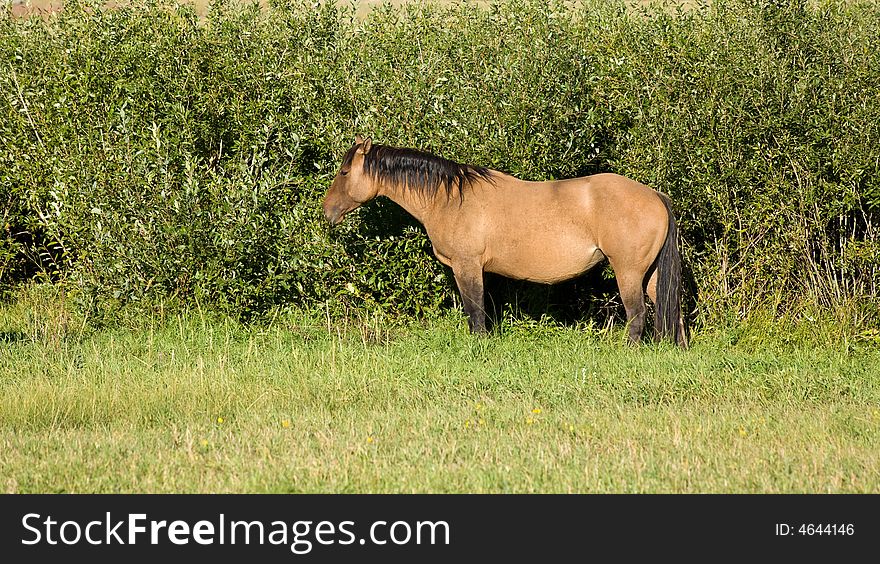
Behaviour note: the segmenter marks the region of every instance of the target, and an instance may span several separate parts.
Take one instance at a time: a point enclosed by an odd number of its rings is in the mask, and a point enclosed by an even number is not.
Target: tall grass
[[[0,489],[9,492],[625,492],[871,493],[880,488],[880,359],[875,345],[787,341],[756,328],[701,333],[687,352],[668,345],[625,347],[625,331],[505,321],[494,335],[475,340],[456,316],[444,316],[426,324],[400,323],[379,313],[340,325],[317,316],[279,315],[272,323],[248,326],[207,311],[138,320],[139,326],[95,329],[83,325],[50,294],[41,289],[29,298],[31,307],[0,307]]]

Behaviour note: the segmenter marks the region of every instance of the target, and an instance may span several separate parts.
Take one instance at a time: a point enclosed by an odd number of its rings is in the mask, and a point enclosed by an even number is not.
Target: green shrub
[[[203,20],[187,7],[160,5],[107,9],[70,2],[62,13],[46,20],[0,17],[0,81],[8,110],[0,113],[0,201],[4,205],[0,260],[0,287],[39,272],[64,285],[89,312],[111,317],[119,306],[150,309],[166,303],[199,304],[250,316],[287,303],[304,308],[380,307],[394,313],[431,314],[455,300],[448,273],[432,258],[426,235],[403,211],[388,202],[371,203],[333,232],[324,225],[320,201],[354,133],[371,134],[377,142],[430,149],[452,159],[489,166],[537,181],[615,170],[670,194],[678,208],[697,317],[709,324],[766,312],[786,316],[818,309],[844,312],[854,325],[877,324],[876,298],[880,274],[880,183],[880,10],[875,3],[721,0],[687,10],[659,6],[637,9],[614,3],[586,7],[518,0],[477,7],[469,4],[386,6],[359,20],[350,8],[295,0],[264,7],[215,3]],[[577,310],[606,307],[587,300],[572,300]]]

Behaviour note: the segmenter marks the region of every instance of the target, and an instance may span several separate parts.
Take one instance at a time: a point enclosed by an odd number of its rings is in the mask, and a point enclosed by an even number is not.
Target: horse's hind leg
[[[629,340],[630,344],[636,344],[640,342],[645,323],[646,307],[644,297],[644,272],[622,271],[615,271],[621,297],[626,311]]]
[[[657,271],[655,267],[650,270],[650,275],[647,280],[645,288],[651,303],[656,305],[657,299]]]
[[[657,269],[653,267],[650,271],[650,275],[647,281],[645,289],[652,304],[654,304],[654,341],[657,342],[661,341],[660,328],[659,311],[657,308]]]

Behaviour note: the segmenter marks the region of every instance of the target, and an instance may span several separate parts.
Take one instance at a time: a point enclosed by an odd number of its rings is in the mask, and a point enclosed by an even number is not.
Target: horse
[[[332,226],[339,224],[348,213],[380,195],[397,203],[424,226],[438,261],[452,269],[471,333],[485,333],[484,272],[489,272],[515,279],[552,284],[576,278],[607,259],[613,269],[626,314],[630,344],[641,342],[646,313],[645,292],[655,306],[654,341],[666,339],[683,348],[688,345],[681,305],[681,264],[677,226],[669,196],[627,177],[611,173],[542,182],[525,181],[508,174],[480,166],[461,164],[421,150],[381,145],[359,135],[344,156],[339,169],[323,200],[323,213]]]

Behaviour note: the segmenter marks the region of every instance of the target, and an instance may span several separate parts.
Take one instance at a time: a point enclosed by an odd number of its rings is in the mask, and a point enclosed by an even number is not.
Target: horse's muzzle
[[[327,220],[331,226],[338,225],[342,220],[344,213],[340,208],[335,206],[328,207],[324,206],[324,215]]]

